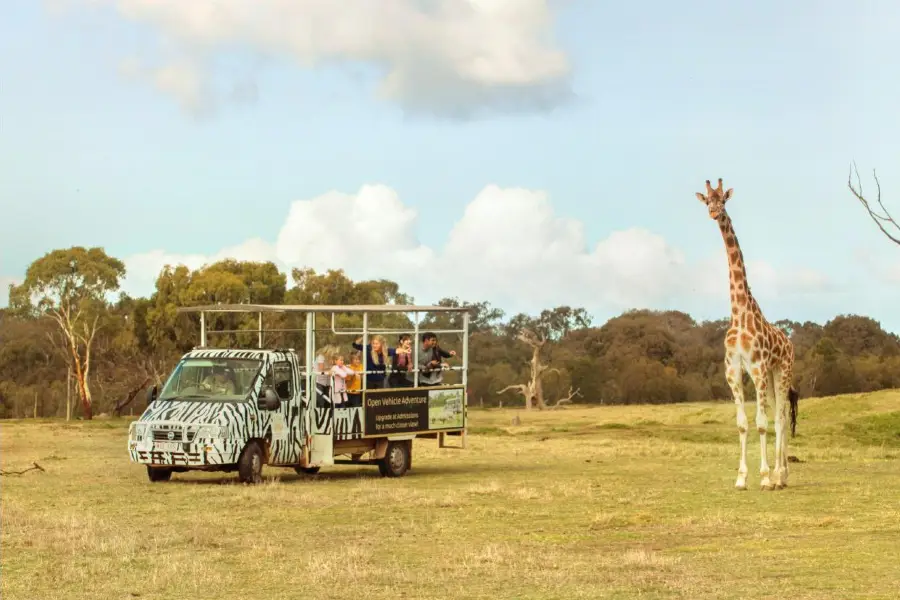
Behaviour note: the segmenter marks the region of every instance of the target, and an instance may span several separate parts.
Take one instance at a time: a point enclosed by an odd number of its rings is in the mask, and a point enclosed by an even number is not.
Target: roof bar
[[[392,313],[403,312],[407,313],[438,312],[462,313],[471,311],[473,307],[452,307],[433,305],[393,305],[389,304],[379,305],[281,305],[249,304],[213,304],[211,305],[177,307],[177,312],[181,313],[200,312],[239,312],[244,313],[261,312],[344,313]]]

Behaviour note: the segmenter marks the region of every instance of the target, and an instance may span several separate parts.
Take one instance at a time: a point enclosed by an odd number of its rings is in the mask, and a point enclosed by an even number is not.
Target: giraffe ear
[[[723,198],[723,203],[728,201],[732,196],[733,192],[733,188],[730,188],[724,193]]]
[[[696,193],[696,196],[699,200],[705,204],[709,203],[706,197],[706,196],[701,193],[697,192],[699,193]]]

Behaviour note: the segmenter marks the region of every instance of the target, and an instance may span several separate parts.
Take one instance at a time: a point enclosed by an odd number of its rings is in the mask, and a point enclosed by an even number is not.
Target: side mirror
[[[148,405],[155,401],[157,397],[158,390],[157,389],[157,385],[152,385],[147,391],[147,401]]]
[[[280,400],[271,388],[266,388],[263,393],[261,398],[258,399],[257,405],[262,410],[274,411],[280,407]]]

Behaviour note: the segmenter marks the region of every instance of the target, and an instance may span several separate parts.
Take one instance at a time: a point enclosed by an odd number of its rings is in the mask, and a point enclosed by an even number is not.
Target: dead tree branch
[[[134,400],[138,393],[146,387],[151,381],[151,377],[146,377],[138,386],[131,389],[125,398],[116,404],[113,410],[114,414],[118,417],[121,416],[122,411]]]
[[[885,236],[895,243],[900,245],[900,225],[889,212],[884,205],[881,198],[881,191],[880,182],[874,169],[873,174],[876,183],[877,193],[875,201],[878,205],[877,209],[872,206],[865,196],[862,188],[861,179],[854,162],[848,177],[848,187],[851,192],[864,207],[868,213],[870,217],[876,224]],[[857,188],[853,187],[852,178],[855,173],[857,181]],[[895,229],[897,233],[892,233]]]
[[[565,397],[560,397],[554,405],[547,408],[552,409],[556,409],[560,408],[563,404],[571,404],[574,397],[583,397],[579,387],[573,391],[572,386],[569,387],[568,395]]]
[[[497,392],[498,396],[506,392],[511,390],[515,390],[524,395],[528,392],[528,386],[524,384],[514,384],[508,386]]]
[[[30,471],[34,470],[38,470],[45,473],[45,469],[41,467],[37,462],[33,462],[33,466],[25,469],[21,471],[6,471],[0,470],[0,476],[7,475],[21,475]]]

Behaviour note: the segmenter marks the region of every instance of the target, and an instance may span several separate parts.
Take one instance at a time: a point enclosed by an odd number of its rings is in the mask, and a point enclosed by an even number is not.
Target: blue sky
[[[490,300],[510,310],[540,310],[541,304],[584,304],[602,321],[628,305],[685,309],[698,318],[719,318],[729,312],[722,237],[694,196],[707,178],[723,177],[736,194],[728,206],[746,258],[764,265],[749,274],[768,317],[823,321],[845,312],[868,314],[900,333],[900,248],[883,238],[845,187],[850,160],[857,160],[866,188],[872,188],[871,169],[877,167],[887,203],[900,216],[900,123],[897,119],[900,6],[887,1],[701,2],[550,2],[552,42],[522,33],[516,44],[548,47],[566,57],[567,72],[518,89],[492,80],[463,85],[442,58],[469,41],[501,56],[504,39],[485,24],[478,39],[429,19],[434,31],[449,32],[449,45],[434,50],[399,17],[377,16],[378,38],[368,44],[333,41],[349,28],[342,13],[282,17],[294,29],[310,21],[322,27],[303,55],[325,59],[307,67],[293,50],[264,38],[278,33],[278,1],[257,3],[253,36],[233,25],[210,43],[188,13],[153,11],[142,1],[8,0],[0,11],[0,203],[0,303],[5,303],[6,283],[21,279],[29,263],[52,248],[96,244],[130,264],[128,291],[150,294],[159,259],[201,261],[259,237],[285,268],[305,264],[345,268],[353,276],[394,276],[425,303],[446,295]],[[191,111],[171,86],[134,75],[144,65],[188,64],[218,90]],[[529,249],[553,285],[537,295],[516,288],[525,267],[502,270],[516,258],[490,262],[451,245],[498,247],[482,251],[493,256]],[[385,222],[363,220],[366,184],[382,184],[397,194],[379,204]],[[413,86],[391,95],[378,94],[386,62],[408,68]],[[413,258],[404,272],[395,267],[413,254],[463,272],[425,280]],[[340,227],[356,219],[360,249],[319,251],[334,237],[353,247]],[[570,240],[517,238],[521,218]],[[633,260],[643,231],[668,248]],[[416,9],[421,1],[361,0],[359,6]],[[477,205],[505,206],[502,217],[478,224]],[[558,227],[544,227],[532,219],[548,206]],[[429,74],[411,67],[422,54],[435,57]],[[373,263],[365,247],[384,248],[392,260]],[[666,259],[678,262],[676,277],[667,277]],[[286,226],[293,205],[303,223]],[[389,211],[410,209],[416,215],[406,220]],[[345,196],[309,202],[335,189]],[[524,190],[541,191],[541,199],[524,200]],[[480,194],[492,184],[507,195]],[[698,285],[677,287],[689,275]]]

